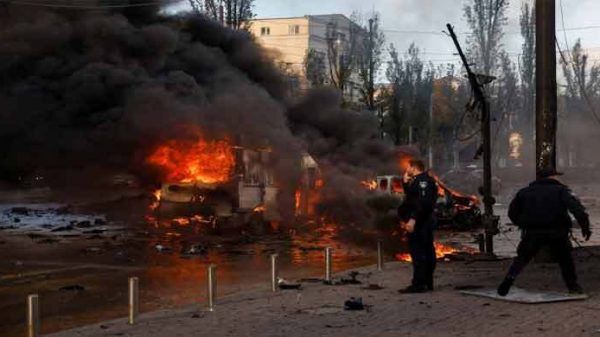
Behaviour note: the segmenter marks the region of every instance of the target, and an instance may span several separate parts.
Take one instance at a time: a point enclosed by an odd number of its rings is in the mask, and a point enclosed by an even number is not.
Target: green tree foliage
[[[390,59],[388,63],[386,75],[391,87],[390,91],[387,96],[387,111],[385,115],[384,130],[397,146],[408,142],[409,128],[413,128],[414,141],[423,141],[424,146],[428,135],[429,113],[433,85],[434,73],[432,65],[426,67],[420,57],[420,50],[413,42],[402,59],[393,44],[389,47]]]

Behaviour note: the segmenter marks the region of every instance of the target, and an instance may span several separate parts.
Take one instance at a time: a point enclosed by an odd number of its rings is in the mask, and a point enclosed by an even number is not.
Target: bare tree
[[[476,63],[475,69],[487,75],[493,75],[498,66],[499,54],[501,47],[501,41],[504,35],[503,31],[503,27],[507,22],[506,11],[509,4],[508,0],[468,0],[468,4],[464,6],[464,16],[471,30],[472,35],[468,38],[470,55]]]
[[[248,27],[248,21],[252,19],[255,15],[253,11],[254,0],[188,0],[193,11],[206,15],[212,19],[223,23],[228,27],[236,30],[247,29]]]

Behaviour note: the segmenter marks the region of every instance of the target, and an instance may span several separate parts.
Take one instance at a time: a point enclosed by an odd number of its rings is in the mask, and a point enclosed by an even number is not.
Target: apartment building
[[[328,40],[335,44],[335,48],[339,48],[339,54],[342,58],[349,48],[351,35],[363,31],[347,17],[340,14],[330,15],[309,15],[300,17],[255,19],[250,22],[250,32],[255,37],[257,42],[271,52],[279,67],[288,73],[291,78],[296,78],[299,87],[304,88],[308,86],[304,64],[307,54],[311,50],[322,58],[326,67],[325,72],[329,81],[329,68]],[[347,91],[346,95],[353,98],[357,98],[356,76],[352,76]]]

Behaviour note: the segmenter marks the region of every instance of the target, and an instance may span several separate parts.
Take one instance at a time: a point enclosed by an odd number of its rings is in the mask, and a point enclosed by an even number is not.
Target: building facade
[[[280,69],[287,73],[300,89],[308,88],[312,82],[307,79],[312,75],[307,74],[306,60],[309,53],[322,61],[323,67],[317,71],[322,72],[325,85],[331,85],[332,81],[330,69],[344,64],[348,58],[348,54],[355,48],[355,44],[360,43],[360,39],[357,35],[365,32],[346,16],[339,14],[330,15],[309,15],[301,17],[256,19],[251,21],[249,30],[259,44],[269,51]],[[347,82],[345,95],[353,100],[357,98],[357,76],[355,70]]]

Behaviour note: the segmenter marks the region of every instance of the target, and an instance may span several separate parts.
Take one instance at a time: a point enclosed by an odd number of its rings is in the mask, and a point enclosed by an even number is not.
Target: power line
[[[565,42],[567,49],[570,54],[571,62],[570,64],[576,77],[580,91],[593,118],[600,124],[600,118],[597,113],[587,93],[586,89],[583,85],[583,79],[581,78],[577,68],[576,68],[573,55],[571,53],[566,34],[565,35]],[[564,12],[562,0],[559,1],[560,6],[561,18],[561,23],[564,29]],[[555,41],[561,57],[566,66],[567,63],[564,56],[559,43],[555,37]]]
[[[184,0],[161,1],[156,1],[137,3],[126,4],[106,5],[75,5],[55,3],[47,3],[37,2],[18,0],[0,0],[0,2],[12,5],[33,6],[41,7],[60,8],[85,9],[94,9],[117,8],[121,8],[140,7],[162,5],[170,5],[181,2]]]

